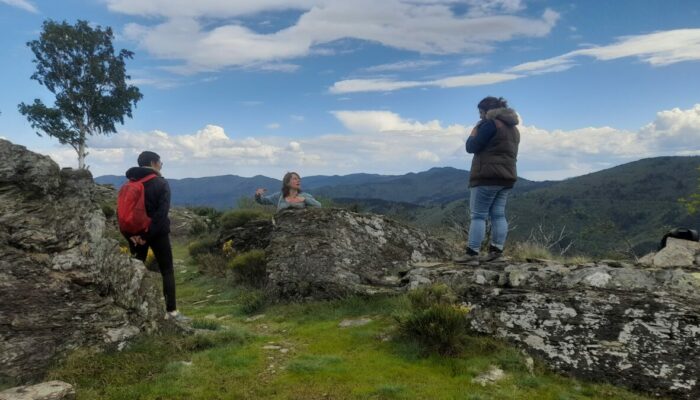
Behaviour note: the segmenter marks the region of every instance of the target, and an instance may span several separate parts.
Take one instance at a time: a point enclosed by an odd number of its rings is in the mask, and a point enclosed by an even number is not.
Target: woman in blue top
[[[301,192],[301,178],[296,172],[287,172],[283,179],[282,191],[268,196],[263,196],[267,190],[262,188],[257,189],[255,193],[255,201],[261,204],[273,205],[277,205],[277,211],[290,208],[295,209],[301,209],[309,207],[321,207],[321,203],[314,199],[312,195],[306,192]]]

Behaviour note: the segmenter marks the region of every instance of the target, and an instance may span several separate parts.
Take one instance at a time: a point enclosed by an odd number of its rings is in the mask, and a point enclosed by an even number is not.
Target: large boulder
[[[0,379],[26,381],[39,380],[56,357],[71,349],[84,346],[121,347],[130,339],[143,332],[158,331],[164,314],[159,275],[148,272],[141,263],[122,253],[116,240],[106,238],[105,217],[96,199],[97,194],[89,171],[67,169],[61,170],[49,157],[36,154],[5,140],[0,140],[0,262]]]
[[[407,286],[439,282],[450,285],[463,300],[472,306],[470,326],[476,331],[506,339],[544,360],[555,370],[580,378],[611,383],[658,395],[667,395],[675,398],[700,399],[700,275],[678,269],[644,269],[599,263],[580,265],[564,265],[552,262],[505,264],[492,263],[473,268],[446,266],[413,269],[405,278]]]
[[[268,286],[272,295],[278,298],[304,298],[323,299],[338,298],[350,295],[360,295],[404,291],[401,277],[417,264],[451,259],[453,249],[443,243],[420,231],[382,216],[370,214],[360,214],[341,209],[308,209],[295,211],[284,211],[276,215],[266,251],[267,262]]]
[[[698,242],[670,237],[667,239],[666,246],[656,253],[651,253],[640,259],[640,264],[661,268],[672,268],[679,267],[700,269],[700,242]]]

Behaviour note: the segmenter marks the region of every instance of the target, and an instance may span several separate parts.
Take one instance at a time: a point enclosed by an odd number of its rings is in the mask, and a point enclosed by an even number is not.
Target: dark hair
[[[160,156],[156,153],[151,151],[144,151],[139,155],[138,160],[138,166],[141,167],[147,167],[151,166],[152,162],[157,162],[160,160]]]
[[[478,104],[478,109],[487,112],[492,109],[501,108],[508,108],[507,102],[504,98],[500,97],[498,98],[490,96],[481,100]]]
[[[285,198],[289,195],[290,187],[289,189],[289,184],[293,175],[297,175],[297,178],[301,178],[299,174],[295,172],[287,172],[284,176],[282,182],[282,194],[283,198]]]

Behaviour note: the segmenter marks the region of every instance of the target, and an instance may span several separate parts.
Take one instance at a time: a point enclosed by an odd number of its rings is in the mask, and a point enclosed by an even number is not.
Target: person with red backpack
[[[126,177],[130,180],[121,187],[118,198],[117,215],[121,232],[128,241],[131,254],[140,260],[145,262],[150,247],[157,262],[163,281],[163,290],[166,306],[166,318],[181,322],[186,322],[190,320],[177,311],[175,283],[172,249],[169,236],[170,230],[170,221],[168,217],[171,193],[167,180],[160,174],[163,164],[158,154],[150,151],[143,151],[138,158],[138,167],[133,167],[126,171]]]

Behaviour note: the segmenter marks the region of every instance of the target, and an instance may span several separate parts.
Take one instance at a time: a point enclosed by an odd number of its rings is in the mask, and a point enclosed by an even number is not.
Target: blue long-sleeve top
[[[495,122],[491,119],[483,119],[476,125],[477,135],[469,137],[466,143],[466,149],[467,153],[475,154],[481,152],[486,147],[489,142],[496,134],[496,127]]]
[[[316,200],[309,192],[301,192],[296,196],[305,198],[303,202],[295,203],[290,203],[286,201],[280,191],[267,196],[255,196],[255,201],[260,204],[273,205],[277,205],[277,211],[289,208],[300,209],[308,207],[322,207],[321,203]]]

